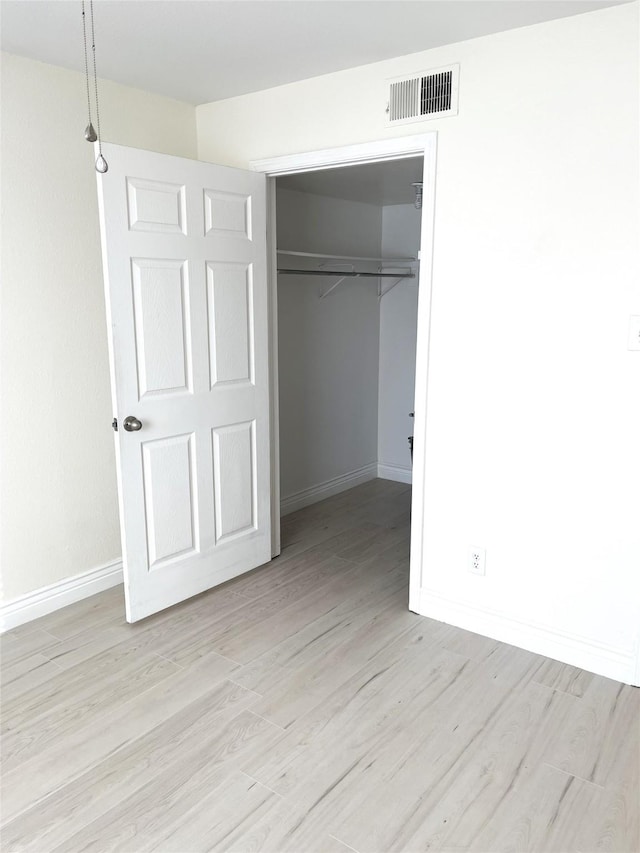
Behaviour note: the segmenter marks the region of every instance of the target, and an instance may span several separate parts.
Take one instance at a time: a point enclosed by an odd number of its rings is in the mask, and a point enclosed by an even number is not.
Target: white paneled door
[[[131,623],[271,560],[267,266],[265,175],[105,143],[102,148],[110,169],[98,181],[114,404],[117,421],[116,442],[127,617]]]

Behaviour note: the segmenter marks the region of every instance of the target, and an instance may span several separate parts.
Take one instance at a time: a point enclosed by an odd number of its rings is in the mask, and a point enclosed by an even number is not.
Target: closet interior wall
[[[378,476],[411,484],[411,460],[408,437],[413,434],[413,420],[410,416],[414,406],[415,368],[417,335],[418,278],[403,280],[380,300],[378,428]],[[420,243],[421,213],[413,204],[384,206],[382,210],[382,256],[417,256]]]
[[[327,496],[341,485],[362,482],[376,475],[377,445],[379,319],[376,279],[350,279],[322,300],[318,295],[335,281],[330,277],[278,276],[278,319],[282,514]],[[277,241],[280,248],[312,252],[380,256],[382,212],[381,207],[288,190],[277,190]],[[318,269],[314,259],[287,258],[290,267]]]
[[[402,280],[379,301],[377,278],[348,278],[324,299],[319,298],[338,279],[321,276],[278,275],[278,321],[281,488],[282,515],[378,476],[410,483],[411,470],[408,440],[414,426],[409,414],[413,409],[417,307],[417,279]],[[416,256],[419,248],[420,212],[412,205],[381,206],[277,188],[277,243],[279,249],[372,258]],[[279,256],[279,266],[316,269],[328,260]],[[356,269],[376,270],[376,264],[353,262]],[[382,279],[382,289],[387,289],[395,280]]]

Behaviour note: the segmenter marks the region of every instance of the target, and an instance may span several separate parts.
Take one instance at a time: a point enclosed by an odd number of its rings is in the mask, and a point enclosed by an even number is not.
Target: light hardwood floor
[[[344,853],[350,851],[638,851],[639,690],[413,614],[407,610],[410,488],[378,479],[283,519],[283,556],[269,565],[134,626],[125,624],[121,589],[110,590],[3,636],[2,851],[272,851]]]

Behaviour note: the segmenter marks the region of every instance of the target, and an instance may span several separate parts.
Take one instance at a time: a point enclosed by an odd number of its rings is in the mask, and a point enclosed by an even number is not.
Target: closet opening
[[[293,556],[308,547],[344,559],[345,571],[371,560],[385,561],[408,575],[410,542],[413,427],[424,157],[419,156],[279,176],[275,180],[280,506],[281,557]]]

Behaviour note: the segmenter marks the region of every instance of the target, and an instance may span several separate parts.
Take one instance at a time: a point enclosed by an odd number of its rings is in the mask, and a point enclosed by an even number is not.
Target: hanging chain
[[[82,0],[82,21],[83,31],[84,53],[84,62],[87,100],[88,116],[88,123],[85,132],[85,140],[92,142],[97,139],[92,123],[91,109],[90,88],[88,61],[87,34],[86,27],[85,0]]]
[[[96,129],[94,129],[91,118],[91,105],[88,51],[85,5],[85,0],[82,0],[82,12],[86,85],[89,122],[85,131],[85,139],[92,142],[98,141],[98,156],[96,160],[95,167],[98,172],[103,173],[108,172],[108,165],[102,153],[102,146],[100,122],[95,43],[95,35],[93,1],[89,1],[92,57],[93,65],[93,81],[96,122]]]
[[[94,91],[96,114],[96,122],[98,141],[99,155],[102,156],[101,141],[101,134],[99,113],[98,96],[96,61],[95,38],[94,21],[93,0],[90,0],[91,34],[93,64],[94,86]]]

